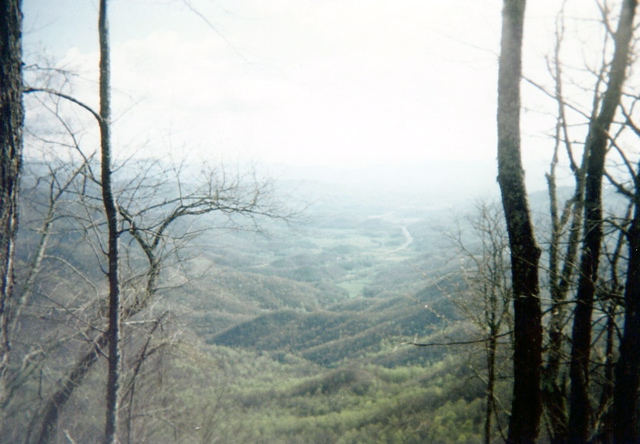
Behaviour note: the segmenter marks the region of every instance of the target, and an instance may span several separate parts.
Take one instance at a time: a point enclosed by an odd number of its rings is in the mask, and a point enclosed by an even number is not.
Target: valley
[[[455,301],[461,297],[458,254],[449,237],[455,215],[453,207],[432,202],[419,192],[377,191],[316,183],[304,186],[304,211],[287,222],[267,219],[228,230],[216,214],[190,219],[175,228],[177,233],[198,233],[187,243],[167,256],[152,305],[126,321],[124,355],[129,369],[125,380],[136,386],[126,399],[127,408],[140,412],[127,421],[133,442],[236,443],[477,442],[481,434],[483,392],[481,346],[472,345],[482,334],[464,319]],[[55,344],[63,334],[76,339],[76,345],[60,341],[36,368],[47,369],[51,383],[68,371],[68,352],[74,357],[83,347],[82,326],[94,321],[86,302],[80,304],[71,296],[92,291],[76,277],[80,273],[92,282],[101,283],[100,270],[91,266],[93,250],[72,243],[83,234],[62,222],[52,239],[48,255],[61,258],[48,264],[41,273],[59,273],[66,267],[76,271],[58,284],[41,282],[22,323],[24,353],[43,341],[42,319],[47,319],[46,341]],[[94,395],[106,373],[102,360],[61,412],[58,428],[71,431],[80,440],[99,434],[101,406]],[[12,408],[38,413],[40,401],[34,372],[16,392],[21,403]],[[21,242],[26,253],[35,245],[39,216],[25,213]],[[144,275],[140,254],[131,248],[126,250],[131,284]],[[429,347],[415,347],[411,342],[434,343]],[[136,295],[136,286],[132,284],[126,294]],[[503,392],[509,388],[507,381],[499,386]],[[471,345],[445,345],[471,341]]]

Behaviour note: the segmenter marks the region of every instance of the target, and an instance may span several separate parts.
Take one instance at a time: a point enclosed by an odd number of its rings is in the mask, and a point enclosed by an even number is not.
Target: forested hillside
[[[179,250],[180,259],[172,259],[162,271],[156,297],[148,307],[125,320],[126,409],[136,413],[126,421],[132,442],[210,442],[214,438],[226,442],[350,442],[375,440],[382,432],[390,442],[446,440],[462,426],[469,442],[477,441],[482,415],[483,384],[474,371],[473,346],[449,346],[444,344],[477,337],[477,330],[464,322],[453,300],[459,296],[456,274],[459,266],[452,241],[446,238],[455,210],[445,207],[420,211],[409,210],[418,194],[400,202],[396,196],[369,202],[345,188],[328,211],[325,198],[308,206],[300,218],[284,223],[265,221],[260,230],[213,230],[216,219],[199,219],[188,227],[199,233]],[[60,219],[49,234],[47,252],[20,320],[20,349],[34,354],[46,343],[47,351],[29,360],[15,384],[5,442],[18,442],[36,431],[42,410],[77,356],[82,356],[84,330],[100,308],[90,297],[92,282],[99,282],[102,271],[93,264],[95,251],[73,215],[78,204],[61,199],[56,211],[69,216]],[[81,442],[99,432],[102,367],[100,359],[60,413],[58,429]],[[23,226],[18,240],[21,269],[28,272],[42,232],[41,208],[47,208],[49,185],[42,186],[43,178],[24,175]],[[407,344],[419,338],[441,344],[427,349]],[[133,249],[127,253],[131,267],[140,266],[141,254]],[[41,175],[45,170],[27,163],[27,170]],[[135,280],[136,272],[124,269]]]

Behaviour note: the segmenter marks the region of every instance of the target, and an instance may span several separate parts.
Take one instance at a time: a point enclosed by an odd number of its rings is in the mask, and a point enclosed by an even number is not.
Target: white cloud
[[[147,139],[157,152],[183,145],[188,153],[215,153],[233,157],[252,155],[267,160],[300,164],[412,163],[442,159],[495,159],[495,100],[498,41],[500,32],[500,2],[493,0],[465,0],[454,5],[438,0],[408,0],[400,3],[380,0],[273,0],[193,1],[193,5],[213,24],[215,31],[181,2],[117,1],[112,2],[113,84],[117,115],[123,115],[116,128],[124,150],[130,150]],[[531,18],[527,33],[552,27],[557,2],[547,1],[529,5]],[[66,58],[95,73],[96,50],[84,45],[66,52]],[[529,39],[537,52],[544,52],[549,39]],[[537,59],[525,66],[534,71],[545,61]],[[89,7],[85,14],[96,14]]]

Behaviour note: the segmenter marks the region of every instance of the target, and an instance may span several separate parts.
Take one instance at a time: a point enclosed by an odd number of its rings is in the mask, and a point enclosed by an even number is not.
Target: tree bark
[[[5,373],[11,347],[9,333],[9,305],[13,295],[14,279],[14,252],[18,221],[18,207],[19,177],[21,168],[23,143],[22,132],[24,113],[22,98],[21,0],[0,0],[0,172],[0,405],[5,397]]]
[[[629,48],[633,30],[633,22],[637,0],[624,0],[617,30],[615,36],[615,49],[607,87],[599,114],[591,123],[587,140],[588,159],[585,192],[585,224],[576,305],[572,335],[572,345],[570,370],[571,386],[569,402],[570,409],[569,426],[569,441],[579,443],[588,442],[591,434],[591,404],[589,396],[589,363],[591,348],[591,332],[592,314],[603,233],[602,184],[608,139],[608,132],[619,104],[623,85],[629,60]]]
[[[520,152],[520,87],[522,64],[522,48],[524,21],[525,0],[504,0],[498,87],[498,181],[500,186],[511,251],[514,317],[514,382],[511,417],[509,425],[508,442],[517,443],[534,443],[538,435],[540,416],[542,411],[540,390],[542,333],[538,275],[538,264],[541,252],[536,243],[531,222]]]

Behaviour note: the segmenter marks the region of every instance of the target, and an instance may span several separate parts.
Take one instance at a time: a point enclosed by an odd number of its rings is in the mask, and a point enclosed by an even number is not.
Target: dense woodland
[[[2,110],[2,144],[0,352],[0,443],[316,443],[639,442],[638,389],[640,382],[640,169],[638,161],[636,1],[597,2],[598,20],[578,20],[558,5],[555,46],[542,62],[549,69],[545,78],[531,78],[521,71],[525,1],[504,0],[498,91],[498,179],[501,197],[479,200],[449,196],[437,202],[432,190],[367,189],[322,181],[276,181],[256,168],[239,165],[205,165],[149,156],[121,159],[111,138],[109,39],[106,0],[99,1],[100,65],[96,109],[74,96],[74,74],[60,67],[21,60],[19,0],[0,0],[0,38]],[[546,190],[532,192],[525,187],[520,142],[520,109],[531,106],[520,95],[524,87],[539,98],[551,123],[542,137],[550,153]],[[566,46],[586,41],[590,44],[580,63],[565,62]]]

